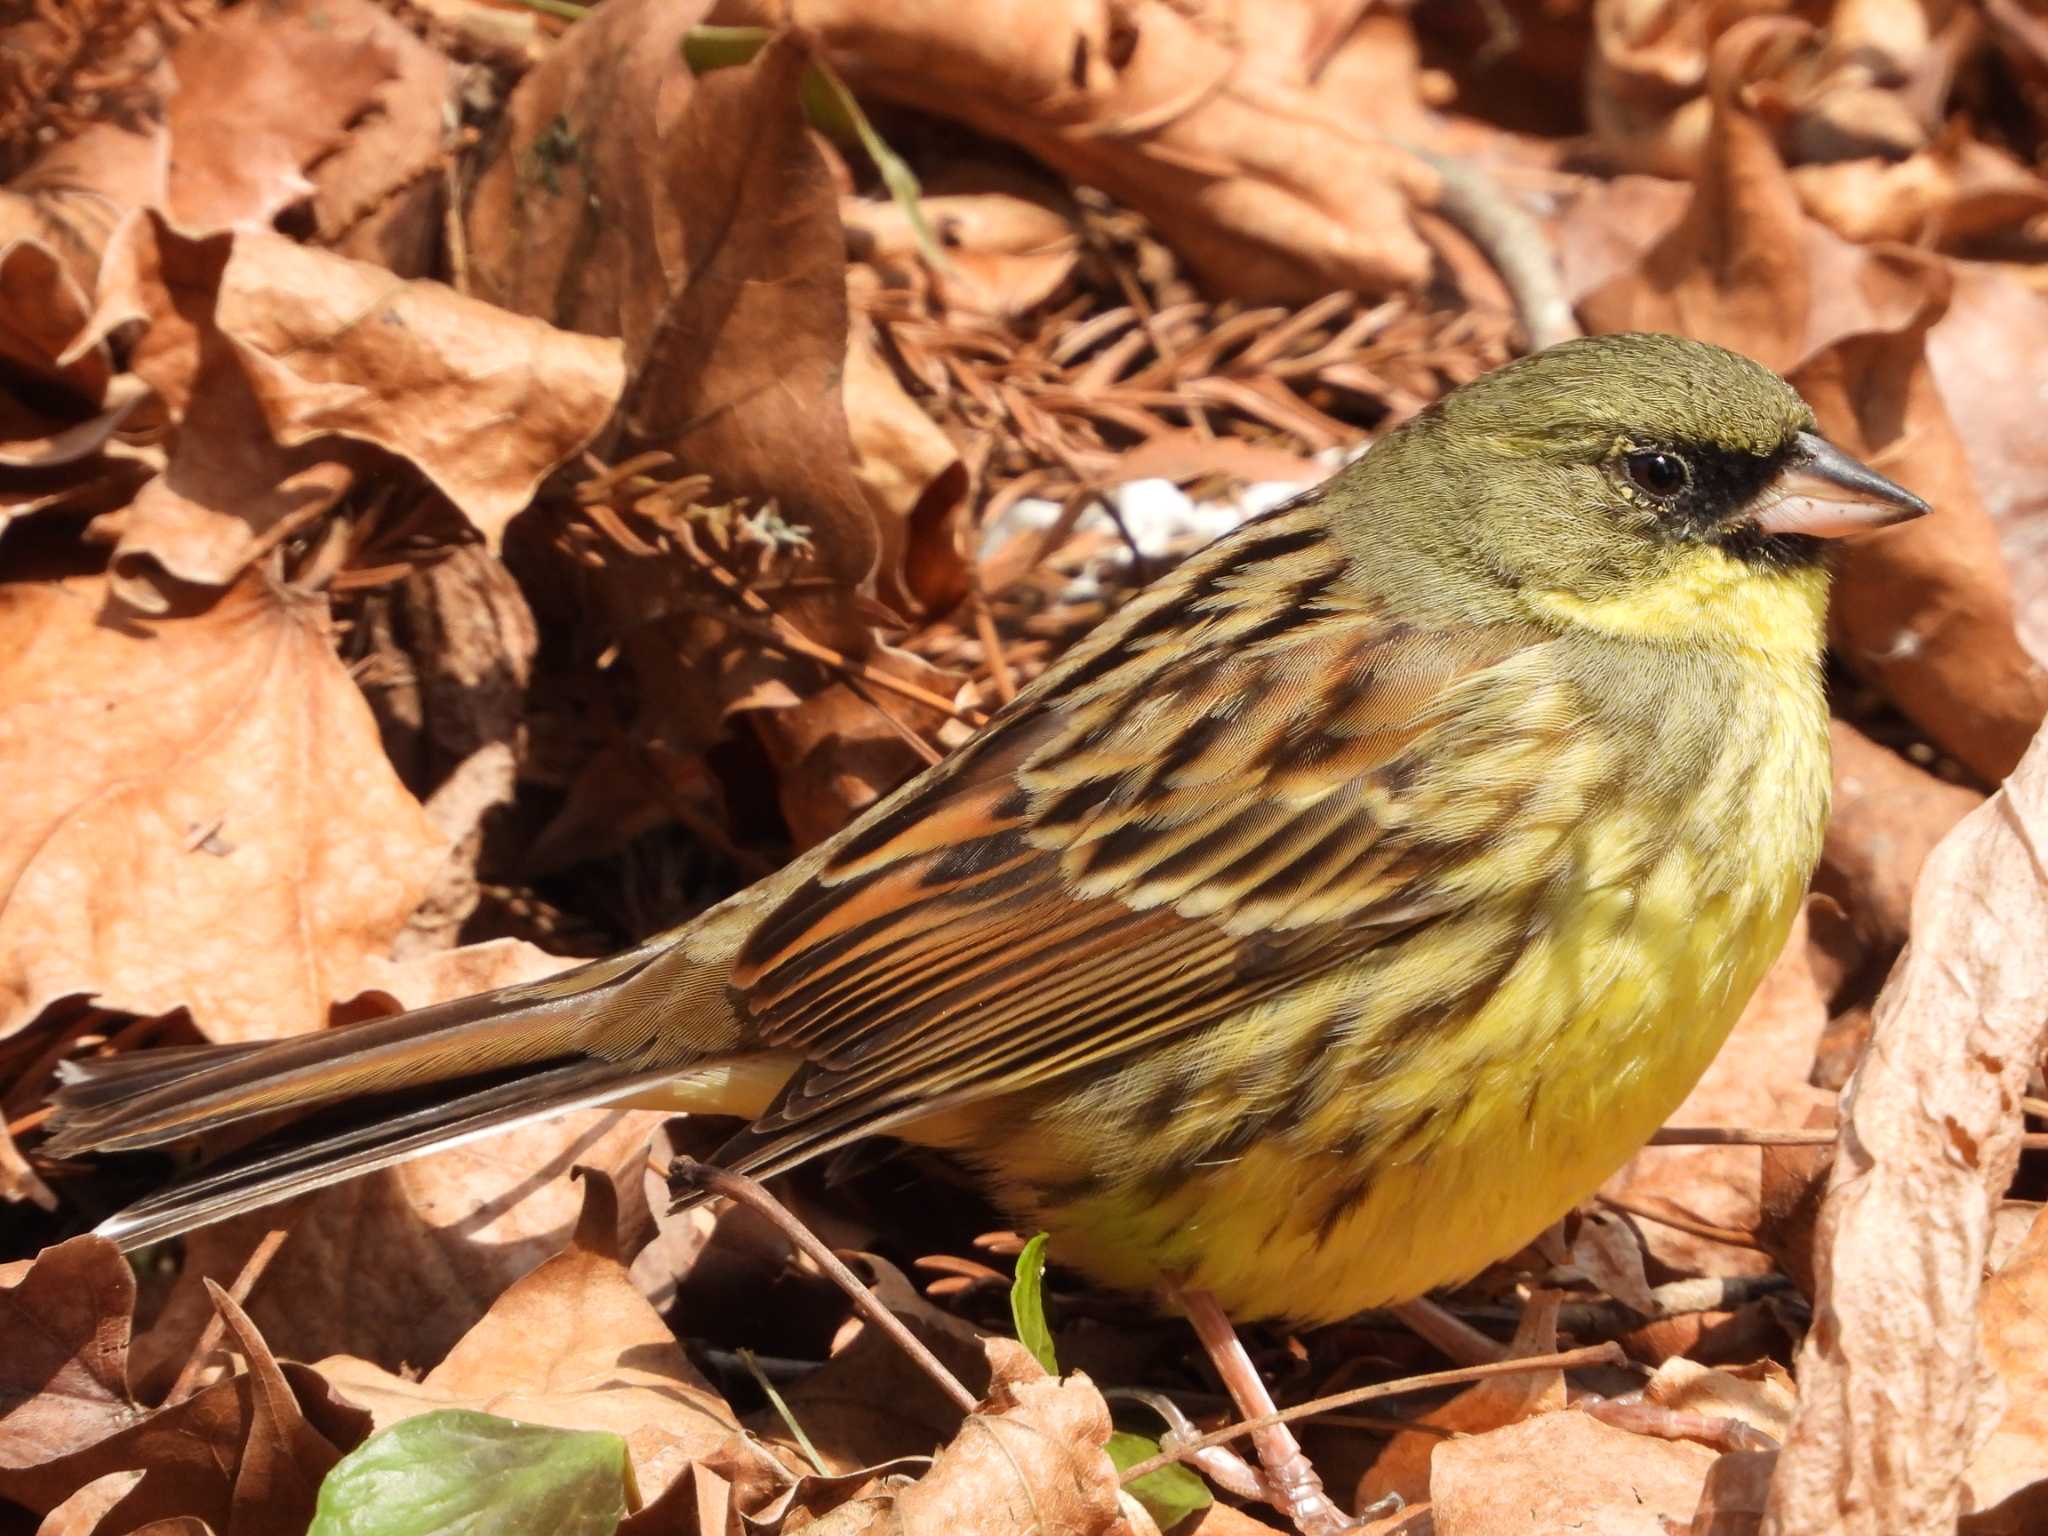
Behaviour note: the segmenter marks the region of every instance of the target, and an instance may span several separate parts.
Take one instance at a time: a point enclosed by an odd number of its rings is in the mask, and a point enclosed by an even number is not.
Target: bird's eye
[[[1624,461],[1626,472],[1633,483],[1644,492],[1660,499],[1672,497],[1685,488],[1689,480],[1689,467],[1684,459],[1669,452],[1647,450],[1629,453]]]

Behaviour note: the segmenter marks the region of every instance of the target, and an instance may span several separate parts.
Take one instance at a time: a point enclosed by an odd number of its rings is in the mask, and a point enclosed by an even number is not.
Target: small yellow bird
[[[748,1116],[720,1161],[766,1175],[874,1133],[951,1149],[1020,1223],[1052,1232],[1054,1256],[1114,1286],[1171,1289],[1248,1413],[1268,1402],[1223,1316],[1331,1320],[1465,1278],[1554,1222],[1640,1145],[1699,1077],[1782,943],[1818,854],[1830,786],[1821,667],[1827,582],[1821,540],[1925,513],[1923,502],[1824,443],[1798,394],[1746,358],[1669,335],[1617,335],[1565,344],[1501,368],[1427,409],[1325,485],[1226,536],[1129,601],[956,752],[780,872],[677,930],[547,981],[273,1044],[150,1052],[73,1069],[50,1153],[147,1148],[276,1110],[326,1109],[116,1216],[101,1229],[129,1247],[570,1106],[625,1103]],[[1341,1524],[1284,1428],[1259,1444],[1279,1501],[1305,1531]]]

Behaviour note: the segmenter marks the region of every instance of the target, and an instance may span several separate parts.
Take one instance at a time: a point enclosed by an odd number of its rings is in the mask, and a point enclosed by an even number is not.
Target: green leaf
[[[1147,1510],[1162,1533],[1170,1532],[1176,1524],[1213,1504],[1213,1497],[1205,1482],[1190,1467],[1173,1463],[1136,1480],[1124,1489]],[[1160,1443],[1146,1436],[1114,1430],[1104,1448],[1119,1472],[1159,1454]]]
[[[1011,1309],[1017,1338],[1050,1374],[1059,1375],[1052,1336],[1044,1314],[1042,1283],[1048,1234],[1040,1233],[1032,1238],[1018,1256],[1011,1294]]]
[[[468,1410],[443,1410],[407,1419],[376,1435],[336,1464],[322,1483],[309,1536],[611,1536],[627,1512],[631,1474],[625,1441],[613,1433],[564,1430],[527,1424]]]
[[[921,205],[921,187],[912,169],[879,135],[840,76],[822,56],[815,56],[800,89],[806,120],[841,143],[857,143],[876,168],[893,201],[905,211],[926,261],[940,271],[951,271],[951,264],[926,222]],[[699,25],[686,31],[682,45],[686,65],[697,75],[750,62],[774,33],[761,27]]]

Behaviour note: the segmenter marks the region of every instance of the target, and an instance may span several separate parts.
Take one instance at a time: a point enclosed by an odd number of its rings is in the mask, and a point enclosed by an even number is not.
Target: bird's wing
[[[796,1050],[805,1061],[778,1101],[728,1148],[723,1159],[749,1169],[774,1169],[935,1108],[1047,1080],[1207,1026],[1459,904],[1437,879],[1514,814],[1509,798],[1476,791],[1452,813],[1423,802],[1442,785],[1423,768],[1433,737],[1471,715],[1472,696],[1543,649],[1544,632],[1500,626],[1441,632],[1392,622],[1338,595],[1345,556],[1308,518],[1281,516],[1213,545],[1099,629],[941,770],[840,843],[812,877],[763,917],[738,955],[731,978],[765,1045]]]

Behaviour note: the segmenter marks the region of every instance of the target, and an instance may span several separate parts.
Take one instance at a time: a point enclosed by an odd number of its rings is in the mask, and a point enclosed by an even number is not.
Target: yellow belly
[[[1143,1290],[1166,1278],[1214,1292],[1233,1317],[1330,1321],[1463,1279],[1534,1238],[1613,1172],[1676,1107],[1717,1051],[1790,927],[1803,876],[1749,901],[1684,905],[1679,888],[1583,899],[1553,944],[1533,951],[1478,1011],[1399,1072],[1365,1067],[1304,1122],[1198,1167],[1172,1155],[1179,1134],[1210,1138],[1217,1118],[1239,1111],[1233,1079],[1245,1069],[1220,1039],[1201,1045],[1220,1068],[1178,1124],[1155,1129],[1107,1124],[1084,1098],[1039,1102],[992,1136],[988,1115],[966,1149],[991,1171],[1006,1205],[1054,1233],[1053,1256],[1113,1286]],[[1359,1126],[1418,1126],[1404,1141],[1356,1147]],[[1105,1183],[1101,1170],[1120,1166],[1155,1174]],[[1120,1082],[1108,1097],[1132,1103],[1132,1085]]]

